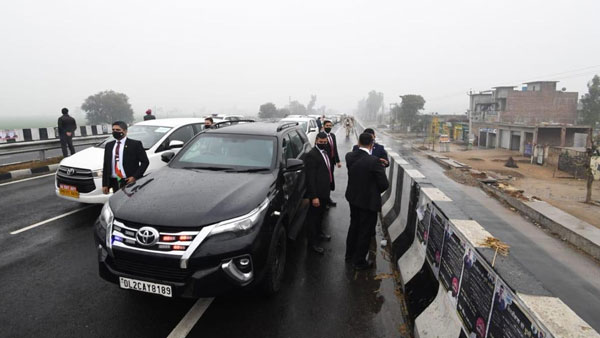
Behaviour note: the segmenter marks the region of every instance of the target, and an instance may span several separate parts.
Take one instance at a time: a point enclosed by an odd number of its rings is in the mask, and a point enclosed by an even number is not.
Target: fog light
[[[241,256],[222,263],[221,267],[226,274],[234,280],[243,286],[249,284],[253,279],[253,275],[252,262],[250,256]]]
[[[234,263],[239,270],[244,273],[247,273],[252,271],[252,267],[251,260],[249,256],[243,256],[234,259]]]

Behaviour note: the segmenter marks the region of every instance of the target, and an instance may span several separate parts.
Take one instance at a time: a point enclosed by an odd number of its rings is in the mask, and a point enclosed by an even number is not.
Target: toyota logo
[[[136,242],[143,246],[151,246],[157,243],[159,239],[159,232],[155,229],[151,227],[142,227],[137,231],[136,236]]]
[[[75,174],[75,169],[71,168],[68,168],[66,172],[67,174],[67,175],[71,176]]]

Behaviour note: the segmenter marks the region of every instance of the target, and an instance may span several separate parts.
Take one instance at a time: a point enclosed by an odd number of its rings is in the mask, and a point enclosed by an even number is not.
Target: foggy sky
[[[380,1],[322,0],[281,1],[76,1],[54,0],[50,1],[3,1],[0,5],[0,121],[16,116],[48,114],[57,116],[64,105],[75,112],[87,96],[110,89],[127,94],[136,114],[157,106],[161,112],[199,113],[228,112],[255,114],[260,104],[271,101],[281,108],[291,99],[307,104],[312,93],[318,96],[316,107],[323,105],[345,113],[354,110],[357,102],[373,89],[385,93],[385,104],[399,101],[400,94],[422,94],[426,100],[425,112],[462,113],[468,108],[467,91],[488,89],[500,85],[516,85],[529,80],[560,80],[559,86],[582,93],[594,73],[600,73],[600,31],[597,26],[600,0],[554,1],[505,0],[501,1]]]

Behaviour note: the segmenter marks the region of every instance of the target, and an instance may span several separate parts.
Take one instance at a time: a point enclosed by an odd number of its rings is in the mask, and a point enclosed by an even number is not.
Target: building
[[[585,147],[590,128],[585,126],[576,126],[577,114],[578,92],[556,91],[557,81],[537,81],[527,83],[519,90],[515,90],[515,86],[500,86],[488,91],[470,94],[470,104],[471,120],[475,142],[479,147],[488,148],[501,148],[518,151],[523,154],[532,155],[536,146]]]

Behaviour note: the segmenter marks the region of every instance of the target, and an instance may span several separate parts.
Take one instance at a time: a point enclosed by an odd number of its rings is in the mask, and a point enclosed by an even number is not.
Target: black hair
[[[61,114],[68,114],[68,111],[70,111],[66,108],[62,108],[61,112],[63,113]]]
[[[328,123],[332,123],[332,124],[334,123],[330,120],[325,120],[323,123],[323,125]]]
[[[363,133],[359,135],[359,145],[362,146],[370,146],[373,142],[373,135],[367,133]]]
[[[210,121],[212,125],[214,122],[212,117],[207,117],[206,116],[205,121]]]
[[[375,133],[374,130],[371,128],[366,128],[363,132],[363,133],[367,133],[373,135],[374,137]]]
[[[318,139],[325,139],[327,138],[327,134],[324,132],[319,132],[316,137]]]
[[[116,121],[112,123],[112,126],[116,126],[115,125],[120,127],[121,129],[126,130],[128,129],[128,127],[126,123],[122,121]]]

